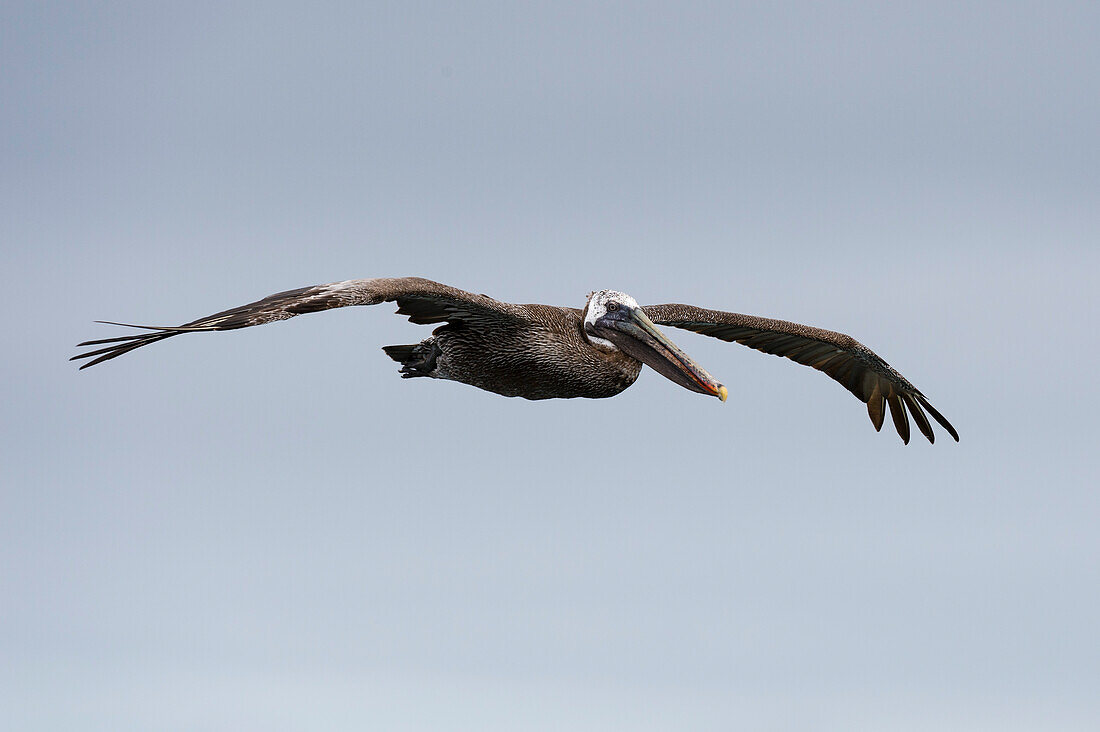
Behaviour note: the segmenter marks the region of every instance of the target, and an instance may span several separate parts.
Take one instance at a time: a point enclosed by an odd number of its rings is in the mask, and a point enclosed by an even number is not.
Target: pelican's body
[[[470,328],[445,324],[419,344],[403,346],[385,346],[383,350],[402,365],[401,374],[406,378],[423,376],[456,381],[509,397],[521,397],[534,400],[557,398],[604,398],[614,396],[633,384],[640,374],[642,362],[615,350],[601,349],[586,338],[583,329],[582,311],[572,308],[532,304],[510,306],[512,318],[500,320],[492,327]]]
[[[874,427],[881,428],[887,404],[899,434],[908,443],[910,433],[906,408],[929,441],[935,440],[922,406],[958,441],[957,433],[916,388],[878,356],[847,335],[793,323],[683,305],[641,306],[627,294],[608,289],[591,293],[584,308],[509,304],[417,277],[352,280],[292,290],[175,327],[134,326],[153,332],[85,342],[81,346],[112,344],[74,357],[93,359],[80,368],[105,361],[142,346],[186,332],[229,330],[286,319],[297,315],[351,305],[371,305],[393,300],[413,324],[443,324],[421,343],[383,347],[387,354],[402,365],[401,376],[448,379],[506,396],[533,399],[615,396],[634,383],[644,363],[689,390],[725,399],[728,390],[655,328],[657,323],[687,329],[795,360],[827,373],[866,404]]]

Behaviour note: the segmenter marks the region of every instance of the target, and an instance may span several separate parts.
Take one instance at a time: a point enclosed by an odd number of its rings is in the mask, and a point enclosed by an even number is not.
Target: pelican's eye
[[[611,302],[607,304],[606,309],[609,312],[616,312],[619,308],[619,304],[616,302]]]

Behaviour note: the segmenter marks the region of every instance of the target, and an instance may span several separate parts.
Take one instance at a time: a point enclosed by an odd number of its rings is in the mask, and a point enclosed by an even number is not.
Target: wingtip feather
[[[931,426],[926,416],[918,403],[910,394],[902,392],[902,397],[921,433],[928,439],[932,445],[935,441],[935,436]]]
[[[911,436],[908,418],[904,405],[900,397],[895,393],[887,397],[887,401],[895,427],[904,444],[908,444]]]
[[[867,402],[868,414],[876,432],[880,432],[884,422],[885,414],[885,399],[878,388],[875,388]]]
[[[960,442],[959,434],[947,419],[933,407],[923,395],[919,394],[915,396],[920,403],[933,417],[952,437],[956,442]]]

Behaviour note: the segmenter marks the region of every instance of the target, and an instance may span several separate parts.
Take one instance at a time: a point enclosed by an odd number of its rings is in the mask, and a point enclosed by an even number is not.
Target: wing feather
[[[887,399],[892,419],[896,429],[905,444],[908,444],[910,437],[910,428],[906,410],[899,394],[891,394]]]
[[[884,421],[886,401],[880,390],[876,387],[873,392],[867,403],[869,415],[873,425],[876,431],[881,431]]]
[[[299,315],[347,306],[372,305],[395,300],[399,306],[398,313],[409,315],[413,323],[462,322],[482,323],[521,318],[517,306],[497,301],[485,295],[478,295],[418,277],[349,280],[289,290],[271,295],[251,303],[223,311],[177,326],[149,326],[97,321],[143,329],[153,332],[81,342],[78,347],[110,345],[75,355],[70,360],[93,359],[82,365],[81,369],[115,358],[135,349],[184,333],[231,330],[280,321]]]
[[[875,353],[848,335],[791,322],[722,311],[710,310],[682,304],[644,306],[645,313],[657,324],[681,328],[730,342],[736,342],[766,353],[784,357],[826,373],[867,405],[869,416],[876,430],[881,429],[888,405],[896,431],[907,445],[910,438],[909,412],[920,431],[930,442],[934,442],[934,434],[924,409],[958,442],[958,433],[917,388]]]

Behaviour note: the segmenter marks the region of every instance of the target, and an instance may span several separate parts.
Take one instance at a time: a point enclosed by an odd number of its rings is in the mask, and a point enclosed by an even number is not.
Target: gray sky
[[[1050,730],[1095,730],[1100,724],[1100,507],[1095,344],[1100,228],[1100,8],[1095,4],[570,4],[7,4],[0,7],[0,223],[5,298],[0,510],[0,728],[28,730],[561,730]],[[300,285],[413,273],[510,301],[581,305],[587,291],[612,286],[647,302],[680,302],[796,320],[853,334],[897,367],[957,426],[963,441],[903,446],[887,427],[876,435],[858,401],[812,369],[682,331],[670,335],[731,390],[726,405],[679,388],[651,371],[615,400],[528,403],[434,380],[401,381],[381,345],[414,342],[429,333],[380,307],[340,310],[240,332],[178,338],[79,374],[66,360],[78,340],[119,334],[94,319],[174,324]]]

